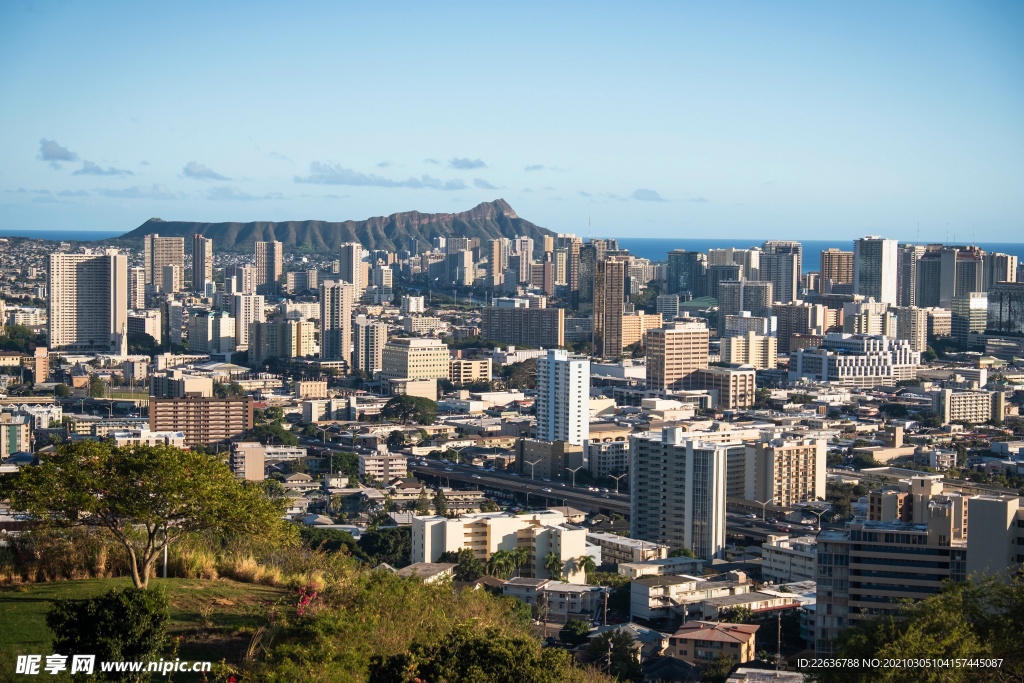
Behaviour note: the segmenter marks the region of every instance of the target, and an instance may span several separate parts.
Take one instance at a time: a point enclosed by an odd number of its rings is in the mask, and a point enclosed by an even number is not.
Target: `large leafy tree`
[[[164,547],[179,540],[186,533],[204,530],[267,536],[286,536],[288,527],[282,522],[283,500],[268,498],[260,487],[243,485],[223,462],[213,456],[164,445],[115,447],[107,442],[85,441],[59,448],[57,452],[47,456],[38,467],[23,468],[16,474],[0,478],[0,498],[10,497],[13,510],[25,511],[40,525],[62,527],[88,526],[106,528],[121,542],[129,557],[135,587],[147,588],[149,575]]]
[[[404,422],[413,421],[419,424],[431,425],[436,419],[437,403],[427,398],[403,395],[394,397],[385,404],[381,411],[381,416],[386,419]]]
[[[601,662],[607,673],[621,679],[632,679],[638,677],[641,672],[639,657],[639,651],[633,638],[628,632],[622,629],[615,629],[604,632],[589,639],[586,651],[599,662]]]

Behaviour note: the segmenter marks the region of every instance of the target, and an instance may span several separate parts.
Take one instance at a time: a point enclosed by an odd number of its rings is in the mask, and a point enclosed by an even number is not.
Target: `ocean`
[[[643,238],[617,238],[620,248],[628,249],[631,254],[654,261],[666,261],[668,251],[675,249],[684,249],[704,252],[713,248],[748,248],[762,245],[764,240],[708,239]],[[853,240],[800,240],[803,247],[803,259],[802,266],[804,272],[818,271],[820,267],[820,252],[832,248],[848,251],[853,251]],[[1020,263],[1024,261],[1024,243],[976,243],[978,247],[988,252],[1004,253],[1017,256]]]
[[[6,229],[0,228],[0,237],[24,237],[34,239],[61,241],[68,241],[72,240],[83,241],[101,240],[121,236],[125,231],[67,229],[63,230],[28,230]]]

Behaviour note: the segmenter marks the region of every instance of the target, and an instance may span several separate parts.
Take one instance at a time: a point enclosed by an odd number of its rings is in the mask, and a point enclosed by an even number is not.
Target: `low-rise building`
[[[939,416],[943,425],[953,422],[969,422],[977,424],[982,424],[990,420],[1002,420],[1005,413],[1005,396],[1003,392],[977,391],[956,391],[949,389],[942,389],[933,396],[933,409]]]
[[[327,381],[310,381],[297,381],[295,384],[295,397],[300,400],[313,399],[326,399],[328,395],[327,390]]]
[[[110,435],[115,446],[142,445],[152,446],[163,444],[181,448],[185,448],[185,436],[181,431],[165,432],[155,432],[145,428],[115,432]]]
[[[816,537],[810,536],[794,538],[784,535],[769,534],[768,539],[762,546],[762,578],[766,583],[771,582],[777,584],[816,579],[817,543]]]
[[[490,359],[469,360],[470,359],[451,359],[450,364],[450,371],[449,378],[451,382],[457,385],[462,385],[480,381],[490,382],[492,378],[491,362]]]
[[[700,604],[705,600],[711,598],[744,594],[753,591],[753,584],[747,581],[746,576],[736,572],[732,572],[723,580],[708,581],[700,577],[686,575],[676,576],[644,576],[631,581],[631,618],[649,621],[677,619],[685,620],[694,615],[703,614]]]
[[[607,564],[614,564],[662,559],[667,557],[669,550],[667,545],[620,536],[616,534],[587,531],[586,539],[590,544],[600,546],[602,563]]]
[[[0,417],[0,458],[7,458],[15,452],[31,452],[31,435],[32,421],[28,416],[3,413]]]
[[[406,477],[408,470],[408,458],[403,455],[386,452],[379,452],[372,454],[362,454],[358,456],[359,462],[359,475],[365,479],[372,479],[378,481],[386,482],[396,478]]]
[[[680,659],[691,664],[707,665],[721,655],[729,656],[739,663],[751,661],[756,658],[755,643],[755,635],[760,626],[755,625],[697,621],[687,621],[670,637],[666,655]]]

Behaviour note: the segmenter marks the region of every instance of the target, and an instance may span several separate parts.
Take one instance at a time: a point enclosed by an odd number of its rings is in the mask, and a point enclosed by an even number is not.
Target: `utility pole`
[[[781,663],[781,611],[777,613],[778,634],[777,649],[777,654],[776,669],[777,673],[780,669]]]
[[[603,620],[603,625],[607,627],[607,619],[608,599],[609,587],[605,585],[604,590],[604,597]]]

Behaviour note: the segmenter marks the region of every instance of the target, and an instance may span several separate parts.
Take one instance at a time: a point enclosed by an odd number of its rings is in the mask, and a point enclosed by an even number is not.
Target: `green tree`
[[[487,561],[486,568],[488,574],[500,579],[507,579],[515,570],[515,561],[510,550],[499,549],[491,554]]]
[[[128,553],[134,586],[146,589],[151,569],[166,545],[173,544],[190,532],[207,530],[265,537],[287,537],[287,528],[280,518],[285,506],[280,499],[267,499],[260,487],[244,486],[219,458],[163,445],[115,447],[108,442],[85,441],[61,447],[37,467],[23,468],[16,474],[0,478],[0,498],[10,497],[13,509],[26,511],[39,525],[60,527],[97,526],[108,529]]]
[[[394,397],[385,404],[381,411],[381,416],[386,419],[401,422],[413,421],[419,424],[430,425],[436,421],[437,403],[427,398],[403,395]]]
[[[701,673],[701,680],[710,683],[725,683],[737,662],[733,656],[724,653],[718,655],[705,667]]]
[[[743,606],[738,606],[719,613],[718,621],[725,623],[747,623],[753,618],[753,612],[749,607]]]
[[[166,625],[169,619],[168,599],[161,590],[148,591],[132,588],[111,591],[96,597],[83,600],[57,599],[49,608],[46,615],[46,624],[54,632],[53,649],[66,656],[77,655],[95,655],[98,661],[154,661],[167,640]],[[142,673],[135,675],[123,675],[114,680],[144,681],[150,679],[149,674]]]
[[[401,449],[405,444],[405,434],[400,430],[393,430],[388,436],[386,442],[390,449]]]
[[[455,563],[454,576],[455,580],[459,581],[468,582],[474,581],[482,577],[486,572],[485,567],[470,549],[464,548],[457,551],[447,551],[441,554],[438,560],[439,563]]]
[[[480,508],[481,512],[498,512],[500,509],[498,505],[494,501],[490,499],[484,499],[481,503]]]
[[[552,579],[562,579],[563,575],[563,562],[555,552],[549,552],[544,558],[543,567],[549,574]]]
[[[257,425],[250,433],[250,438],[263,444],[269,444],[291,446],[298,446],[298,439],[295,434],[287,430],[278,422],[264,422]]]
[[[442,516],[448,516],[448,511],[446,497],[442,489],[438,488],[434,498],[434,505],[436,514]]]
[[[559,638],[561,641],[571,645],[579,645],[586,642],[591,630],[591,626],[588,622],[577,619],[569,619],[559,633]]]
[[[225,383],[219,382],[213,386],[215,396],[219,398],[240,397],[244,397],[246,394],[244,389],[236,382]]]
[[[618,678],[627,680],[639,677],[641,670],[639,658],[639,651],[633,638],[628,632],[622,629],[613,629],[590,638],[587,647],[587,652],[599,662],[611,664],[607,668],[607,673]]]
[[[587,583],[590,584],[593,577],[597,570],[597,567],[593,556],[587,555],[582,555],[579,559],[577,564],[585,573]]]
[[[421,489],[417,502],[416,501],[415,513],[420,516],[426,516],[430,514],[430,499],[425,486],[424,485]]]
[[[70,388],[66,384],[62,383],[57,383],[54,388],[54,396],[60,398],[64,398],[69,397],[71,393]]]
[[[692,550],[687,548],[679,548],[671,551],[668,556],[674,558],[681,557],[697,559]]]
[[[283,419],[284,415],[283,409],[279,407],[274,406],[268,407],[265,411],[266,418],[272,421],[278,421]]]
[[[392,566],[400,568],[408,565],[411,561],[411,527],[390,527],[366,532],[361,535],[358,544],[372,566],[385,562]]]
[[[97,375],[91,375],[89,381],[89,387],[88,391],[91,398],[102,398],[105,394],[105,384],[101,378]]]

